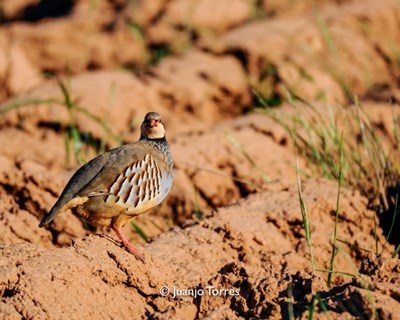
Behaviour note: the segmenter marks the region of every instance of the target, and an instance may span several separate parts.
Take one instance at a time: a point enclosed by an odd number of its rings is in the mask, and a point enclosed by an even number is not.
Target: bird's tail
[[[61,204],[58,200],[49,212],[42,220],[39,225],[40,229],[41,228],[45,226],[51,222],[59,213],[60,211]]]
[[[39,227],[43,227],[49,223],[60,213],[66,210],[71,209],[84,204],[85,203],[89,200],[89,196],[83,196],[81,197],[75,197],[71,199],[68,198],[66,199],[62,197],[58,200],[45,218],[40,222]],[[100,194],[103,195],[105,194]]]

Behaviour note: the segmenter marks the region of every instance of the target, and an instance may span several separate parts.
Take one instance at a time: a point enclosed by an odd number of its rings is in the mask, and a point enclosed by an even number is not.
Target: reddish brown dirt
[[[71,100],[95,116],[104,124],[112,128],[114,134],[129,140],[136,139],[138,132],[138,127],[146,111],[156,105],[159,112],[163,114],[166,120],[170,135],[185,130],[189,127],[193,130],[203,129],[224,117],[239,114],[246,105],[251,102],[244,71],[239,62],[229,56],[218,57],[197,51],[193,51],[179,58],[167,58],[148,74],[138,78],[127,71],[102,71],[86,73],[74,77],[70,80],[66,79],[65,84],[70,92]],[[24,106],[7,113],[0,120],[0,126],[14,126],[22,120],[24,127],[43,125],[51,126],[55,124],[67,126],[70,120],[60,86],[56,81],[52,81],[12,100],[7,101],[7,105],[11,105],[16,101],[32,101],[28,107]],[[74,112],[75,124],[81,129],[90,132],[97,140],[109,135],[98,122],[78,110]],[[42,100],[52,100],[54,103],[40,103]],[[178,125],[185,122],[184,126]],[[167,115],[174,114],[174,117]]]
[[[75,242],[72,247],[50,250],[39,249],[37,245],[27,244],[1,245],[2,314],[15,317],[73,318],[77,313],[84,318],[113,317],[124,318],[130,315],[191,318],[212,312],[216,318],[223,314],[233,314],[244,317],[287,316],[288,303],[293,303],[295,314],[302,315],[313,294],[319,292],[322,300],[331,308],[329,313],[332,317],[340,314],[349,316],[372,315],[371,298],[380,306],[376,311],[381,315],[394,316],[398,303],[398,273],[400,266],[397,260],[391,260],[383,257],[378,261],[361,250],[353,257],[346,246],[342,247],[335,265],[336,270],[357,274],[360,268],[361,275],[352,282],[340,277],[334,277],[334,282],[342,285],[331,291],[326,286],[323,273],[312,277],[309,257],[302,230],[300,210],[296,200],[297,192],[295,187],[278,191],[261,192],[229,207],[219,209],[200,222],[188,221],[183,228],[176,228],[161,235],[150,244],[139,248],[146,254],[146,264],[137,261],[109,238],[93,236]],[[333,227],[336,185],[323,181],[309,181],[304,188],[305,200],[309,208],[317,268],[325,269],[329,260],[330,234]],[[374,240],[370,232],[373,221],[373,213],[365,209],[365,199],[345,189],[340,217],[342,222],[338,237],[354,243],[353,233],[358,235],[355,245],[366,250],[374,250]],[[238,290],[239,295],[191,297],[162,297],[159,290],[164,286],[181,289],[214,287],[219,289]],[[292,298],[289,297],[288,286],[292,285]],[[345,307],[345,312],[340,310],[339,304]],[[315,190],[324,190],[317,196]],[[359,220],[367,222],[360,225]],[[378,304],[383,299],[385,304]]]
[[[328,289],[326,272],[331,256],[338,183],[321,179],[302,179],[302,190],[309,217],[313,252],[317,271],[313,272],[298,199],[295,151],[289,134],[263,112],[252,112],[257,101],[253,89],[269,102],[280,101],[290,92],[311,101],[324,114],[324,100],[345,102],[353,93],[358,94],[373,125],[379,129],[385,145],[396,144],[394,114],[398,112],[400,68],[396,65],[400,35],[400,17],[396,0],[373,1],[277,1],[211,0],[131,1],[121,0],[73,1],[60,9],[38,0],[18,0],[1,3],[0,46],[0,310],[0,319],[128,319],[137,318],[176,319],[197,319],[290,318],[307,319],[314,299],[314,319],[399,319],[400,295],[400,259],[389,257],[395,249],[389,242],[382,254],[377,256],[386,240],[384,232],[378,222],[375,239],[374,212],[368,208],[368,200],[355,190],[343,188],[341,193],[338,232],[338,252],[335,261],[332,285]],[[88,160],[97,154],[99,145],[104,142],[107,149],[136,140],[140,123],[145,113],[153,110],[161,113],[174,157],[176,178],[170,195],[160,206],[137,218],[136,222],[149,238],[148,244],[128,224],[124,231],[146,257],[145,265],[125,251],[107,230],[91,230],[69,212],[59,215],[46,230],[38,228],[38,223],[54,203],[78,165],[74,152],[67,153],[65,145],[75,146],[68,134],[73,126],[93,145],[82,145],[82,157]],[[283,102],[275,111],[286,120],[297,111],[307,117],[310,108],[300,103],[295,108]],[[75,106],[70,114],[59,82],[45,73],[55,74],[67,89],[70,99]],[[299,158],[299,165],[305,177],[310,173],[307,159]],[[160,291],[164,286],[171,292],[165,296]],[[174,288],[181,291],[173,298]]]
[[[279,81],[277,90],[283,84],[294,93],[307,100],[345,101],[346,95],[355,93],[361,95],[365,94],[371,84],[379,84],[386,83],[394,85],[391,71],[393,59],[396,55],[389,49],[391,40],[400,38],[398,3],[394,0],[386,0],[380,3],[372,0],[363,2],[355,1],[345,6],[324,8],[316,13],[293,17],[270,20],[266,19],[255,21],[233,30],[215,40],[210,40],[206,47],[216,52],[224,52],[233,53],[240,58],[260,88],[261,92],[265,93],[265,86],[276,86],[276,77]],[[387,32],[391,34],[387,37],[382,35]],[[274,72],[269,71],[272,65]]]

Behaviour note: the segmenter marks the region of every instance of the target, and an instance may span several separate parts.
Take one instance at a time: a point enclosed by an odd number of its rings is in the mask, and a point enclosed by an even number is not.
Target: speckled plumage
[[[172,186],[173,176],[173,161],[169,146],[165,138],[165,129],[160,117],[157,113],[152,112],[147,114],[141,127],[141,137],[139,141],[111,150],[93,159],[84,165],[75,173],[66,186],[60,197],[48,214],[38,226],[43,227],[49,223],[60,213],[71,208],[75,214],[83,218],[93,225],[112,228],[130,252],[138,258],[143,259],[129,243],[123,234],[121,229],[129,220],[162,202],[168,194]]]

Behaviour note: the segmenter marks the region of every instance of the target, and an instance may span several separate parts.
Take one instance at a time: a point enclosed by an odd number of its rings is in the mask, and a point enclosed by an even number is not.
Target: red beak
[[[157,121],[153,119],[150,119],[149,121],[150,127],[154,127],[157,126]]]

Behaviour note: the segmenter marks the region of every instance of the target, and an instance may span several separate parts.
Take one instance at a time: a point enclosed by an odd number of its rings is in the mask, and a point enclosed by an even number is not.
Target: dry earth
[[[347,319],[400,319],[400,261],[389,258],[395,247],[389,243],[381,256],[375,256],[374,213],[368,207],[368,200],[355,190],[342,189],[338,234],[341,241],[336,261],[332,287],[327,287],[327,273],[332,247],[337,191],[337,183],[320,179],[304,180],[302,190],[308,210],[317,272],[312,272],[296,186],[295,154],[290,137],[280,125],[261,112],[249,112],[257,103],[253,89],[267,101],[283,101],[287,91],[322,107],[326,102],[347,104],[351,95],[358,95],[376,126],[393,141],[393,112],[399,109],[399,81],[400,8],[396,0],[289,1],[203,0],[143,0],[59,1],[58,5],[46,0],[5,0],[0,3],[0,294],[0,318],[5,319],[129,319],[136,318],[175,319],[308,318],[310,304],[314,302],[314,318]],[[46,229],[38,229],[38,223],[54,203],[78,165],[73,152],[67,153],[65,146],[77,147],[67,138],[72,126],[92,145],[82,144],[81,157],[88,160],[96,154],[100,145],[110,148],[137,139],[140,121],[145,113],[154,110],[162,114],[174,156],[176,178],[170,195],[161,206],[137,218],[136,222],[150,238],[148,244],[127,225],[125,231],[146,257],[145,265],[126,252],[107,230],[90,230],[69,212],[63,213]],[[294,108],[283,102],[275,111],[289,117]],[[378,225],[376,234],[380,251],[386,239],[383,229]],[[300,167],[307,173],[307,159],[300,159]],[[165,297],[160,291],[164,286],[171,292]],[[68,100],[77,106],[68,111]],[[173,289],[182,293],[174,298]]]

